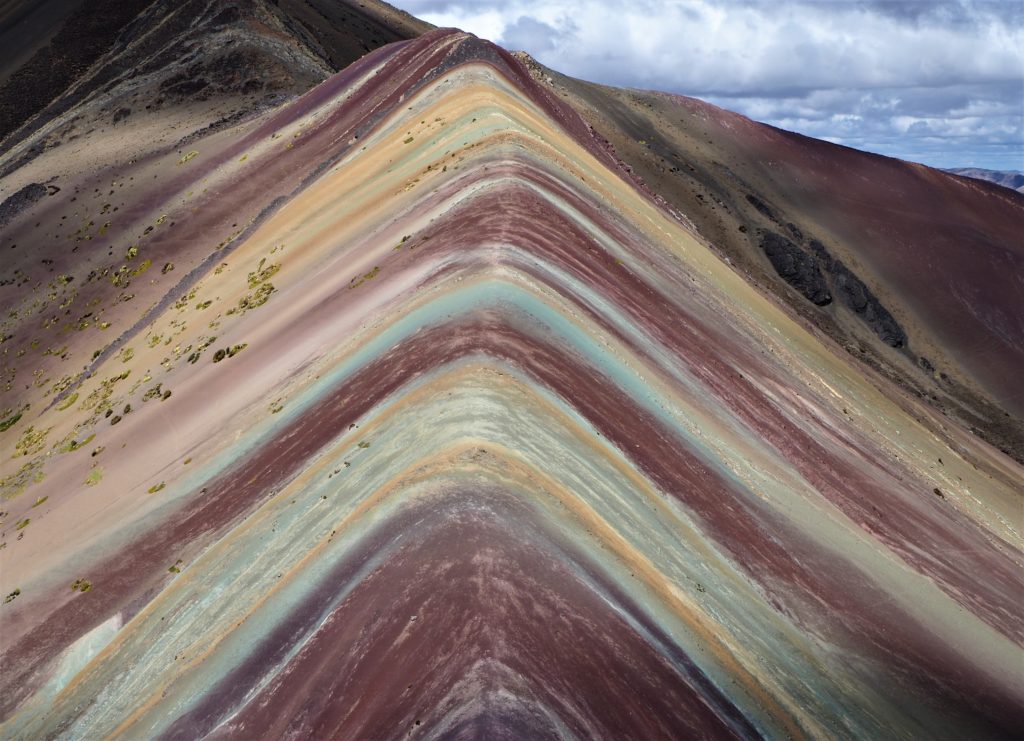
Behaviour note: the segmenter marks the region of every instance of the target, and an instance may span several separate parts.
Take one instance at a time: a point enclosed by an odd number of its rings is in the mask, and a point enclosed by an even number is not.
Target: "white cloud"
[[[937,165],[972,164],[1024,168],[1024,3],[959,0],[900,1],[788,0],[778,2],[690,0],[477,0],[397,0],[398,5],[437,25],[455,26],[513,48],[522,48],[552,68],[574,76],[610,84],[657,89],[701,97],[763,121],[857,146],[885,146],[895,136],[900,153]],[[902,122],[907,116],[923,120],[932,135],[958,137],[955,152],[927,144],[914,156],[914,132]],[[978,148],[971,149],[971,131],[978,133]]]

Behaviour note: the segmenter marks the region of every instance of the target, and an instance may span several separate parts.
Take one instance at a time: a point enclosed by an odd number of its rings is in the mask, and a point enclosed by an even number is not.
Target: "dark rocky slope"
[[[8,158],[0,172],[8,173],[46,149],[58,146],[91,130],[115,126],[161,109],[194,106],[207,123],[254,111],[301,93],[376,47],[421,33],[430,26],[375,0],[356,3],[331,0],[184,0],[94,0],[88,3],[46,3],[47,13],[64,22],[42,19],[43,8],[30,2],[13,3],[3,11],[0,39],[20,39],[3,61],[12,68],[0,88],[0,153],[20,145],[20,157]]]

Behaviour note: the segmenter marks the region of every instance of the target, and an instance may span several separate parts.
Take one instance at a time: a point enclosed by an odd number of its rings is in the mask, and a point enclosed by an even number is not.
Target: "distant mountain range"
[[[1008,171],[992,170],[980,168],[948,168],[943,171],[953,174],[990,182],[1003,186],[1024,194],[1024,173],[1012,170]]]

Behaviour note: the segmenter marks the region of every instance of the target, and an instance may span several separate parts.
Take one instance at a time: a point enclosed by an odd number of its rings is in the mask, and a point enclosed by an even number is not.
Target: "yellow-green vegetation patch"
[[[266,282],[259,285],[255,291],[242,297],[239,301],[237,307],[230,308],[226,313],[229,315],[237,313],[244,313],[249,310],[257,308],[265,304],[276,290],[272,283]]]
[[[162,383],[159,383],[153,387],[149,389],[144,393],[142,398],[144,402],[148,401],[154,398],[159,398],[162,394]]]
[[[116,376],[112,376],[102,381],[100,385],[89,394],[79,407],[81,410],[86,411],[95,409],[97,413],[101,413],[110,407],[109,400],[113,393],[115,385],[119,382],[128,378],[132,370],[128,369]]]
[[[352,278],[348,287],[351,289],[356,288],[366,281],[371,280],[377,276],[380,271],[380,267],[374,267],[373,269],[362,276],[359,276]]]
[[[104,473],[102,467],[96,466],[95,468],[91,469],[84,482],[88,486],[96,486],[101,482]]]
[[[180,158],[177,164],[181,165],[185,164],[195,158],[199,154],[198,151],[193,150],[188,152]]]
[[[43,470],[44,456],[39,456],[22,465],[18,471],[10,475],[0,479],[0,499],[11,499],[19,495],[29,486],[43,480],[44,476]]]
[[[216,341],[216,336],[211,336],[202,341],[196,349],[187,358],[187,362],[194,363],[198,361],[204,351]],[[192,346],[190,345],[181,352],[188,352],[192,350]],[[177,348],[174,349],[177,353]]]
[[[180,311],[185,309],[197,295],[198,288],[194,287],[185,295],[175,302],[174,308]]]
[[[266,258],[262,258],[256,270],[247,274],[247,278],[249,287],[254,288],[260,284],[265,282],[279,271],[281,266],[278,262],[265,267]]]
[[[31,518],[24,518],[16,523],[15,530],[22,530],[28,526],[31,522]]]
[[[79,578],[72,583],[71,588],[74,591],[78,591],[84,593],[90,591],[92,587],[92,583],[85,579]]]
[[[60,442],[57,447],[60,453],[69,453],[81,449],[91,442],[95,437],[95,433],[91,434],[87,437],[80,441],[76,439],[76,435],[73,431]]]
[[[148,493],[153,494],[158,492],[164,489],[166,485],[164,481],[159,483],[152,486],[148,489]]]
[[[129,269],[128,265],[122,265],[117,271],[112,274],[110,279],[112,285],[117,286],[126,285]],[[88,322],[83,320],[83,322],[79,324],[79,329],[83,329],[89,326]]]
[[[12,458],[31,455],[42,450],[45,444],[45,439],[52,427],[41,430],[35,430],[34,426],[30,426],[23,434],[15,446],[16,451]]]
[[[60,404],[56,407],[58,411],[63,411],[67,409],[77,402],[79,395],[76,391],[63,400]]]
[[[10,416],[0,422],[0,432],[3,432],[7,430],[15,424],[21,419],[23,412],[18,412]]]
[[[18,597],[21,593],[20,588],[16,588],[10,593],[6,596],[4,600],[4,604],[8,604]]]
[[[58,395],[62,393],[72,386],[76,377],[68,375],[63,377],[54,383],[46,393],[48,395]]]
[[[32,506],[34,508],[42,505],[43,504],[48,500],[48,496],[45,496],[38,498]]]
[[[35,380],[34,380],[32,385],[36,388],[41,388],[50,382],[50,378],[45,376],[45,373],[43,369],[37,369],[33,374]]]
[[[237,344],[230,347],[221,349],[216,352],[213,357],[213,362],[217,363],[227,358],[233,357],[247,347],[247,343],[240,343],[242,344]]]

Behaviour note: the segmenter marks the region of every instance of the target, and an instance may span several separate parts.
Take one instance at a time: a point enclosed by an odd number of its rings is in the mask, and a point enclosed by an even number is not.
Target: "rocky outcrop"
[[[773,232],[764,231],[761,238],[761,246],[772,265],[782,278],[811,302],[819,306],[829,305],[832,301],[832,296],[824,277],[815,259],[786,237]]]
[[[757,211],[772,221],[778,221],[774,213],[766,203],[758,197],[752,194],[747,194],[746,199]]]
[[[907,343],[906,333],[866,284],[841,261],[831,255],[820,241],[811,239],[810,246],[820,263],[830,275],[835,295],[884,342],[891,347],[898,348],[904,347]]]
[[[6,226],[22,211],[40,200],[47,194],[48,190],[46,186],[39,183],[32,183],[25,186],[4,200],[0,205],[0,227]]]
[[[845,306],[888,346],[899,349],[907,345],[907,335],[890,312],[864,282],[840,260],[832,256],[819,240],[810,240],[811,255],[787,237],[774,232],[763,231],[760,242],[761,247],[777,273],[805,298],[820,307],[832,303],[834,295]],[[803,235],[795,225],[789,223],[790,231],[795,235]]]

